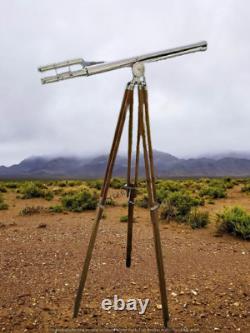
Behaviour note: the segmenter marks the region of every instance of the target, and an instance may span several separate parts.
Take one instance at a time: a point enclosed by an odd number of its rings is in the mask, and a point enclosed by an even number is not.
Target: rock
[[[196,296],[198,295],[198,292],[192,289],[191,288],[191,293]]]
[[[47,226],[48,225],[44,223],[40,223],[37,227],[38,228],[46,228]]]
[[[239,302],[237,302],[233,303],[233,305],[237,307],[241,304]]]
[[[157,304],[156,307],[159,311],[160,310],[162,309],[162,305],[161,304]]]

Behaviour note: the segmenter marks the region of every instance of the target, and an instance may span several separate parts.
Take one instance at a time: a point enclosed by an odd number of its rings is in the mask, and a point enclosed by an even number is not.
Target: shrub
[[[57,205],[49,207],[49,212],[56,213],[62,213],[64,209],[63,208],[61,205]]]
[[[106,199],[106,200],[105,204],[109,206],[115,206],[116,204],[113,198],[109,197]]]
[[[241,191],[243,192],[250,193],[250,184],[246,184],[242,187]]]
[[[8,203],[7,205],[4,201],[4,197],[3,199],[2,195],[0,195],[0,210],[7,210],[8,208]]]
[[[160,217],[162,220],[166,220],[169,221],[171,219],[175,219],[176,217],[176,208],[171,204],[169,200],[166,200],[165,202],[161,204],[160,209]]]
[[[96,209],[97,204],[98,200],[96,192],[92,192],[88,190],[85,190],[71,194],[67,194],[61,198],[62,206],[66,209],[70,211],[79,212],[86,210],[91,210]]]
[[[193,229],[199,228],[203,228],[207,226],[210,223],[209,218],[209,213],[207,212],[199,211],[196,209],[194,209],[190,214],[188,220],[188,222],[192,228]]]
[[[125,216],[121,216],[120,218],[120,222],[128,222],[128,217],[126,214]]]
[[[71,181],[67,181],[68,186],[72,187],[77,186],[78,186],[82,185],[82,181],[78,180],[69,180]]]
[[[47,200],[51,200],[53,197],[53,193],[47,190],[44,190],[42,187],[44,186],[38,186],[40,185],[33,182],[26,182],[20,186],[20,193],[22,194],[21,198],[23,199],[40,198],[44,198]]]
[[[142,196],[136,200],[136,205],[137,205],[142,208],[148,208],[149,206],[148,200],[148,196],[146,195],[144,195]]]
[[[248,213],[243,209],[239,207],[235,207],[231,208],[226,208],[223,213],[217,214],[218,231],[222,233],[229,233],[240,237],[244,239],[250,239],[250,214]]]
[[[200,195],[202,196],[206,196],[212,199],[226,198],[225,197],[227,196],[225,188],[221,186],[207,186],[200,190]]]
[[[39,214],[44,211],[45,211],[45,208],[44,207],[36,206],[28,206],[24,208],[20,211],[20,215],[23,216],[29,216],[35,214]]]
[[[7,210],[8,208],[8,204],[4,203],[5,202],[0,202],[0,210]]]
[[[193,198],[189,192],[179,191],[181,192],[174,192],[169,194],[166,200],[161,204],[160,209],[160,215],[161,219],[174,219],[180,222],[186,222],[188,216],[190,212],[192,207],[195,207],[204,203],[202,199],[194,197]]]
[[[176,192],[180,192],[183,188],[183,186],[180,182],[169,180],[168,181],[164,181],[160,182],[157,184],[156,193],[157,201],[160,203],[162,203],[170,193]]]
[[[102,188],[103,182],[102,180],[89,180],[91,181],[87,181],[87,185],[91,188],[93,188],[99,190]]]
[[[53,199],[54,195],[53,194],[51,191],[44,191],[43,194],[43,198],[49,201]]]
[[[9,182],[4,185],[8,188],[14,189],[18,188],[18,184],[14,182]]]
[[[59,187],[66,187],[67,186],[67,182],[65,181],[60,181],[58,184]]]
[[[2,185],[0,185],[0,193],[6,193],[7,191],[6,187]]]
[[[113,178],[111,181],[110,186],[111,188],[118,189],[122,188],[125,184],[125,181],[123,179],[119,178]]]

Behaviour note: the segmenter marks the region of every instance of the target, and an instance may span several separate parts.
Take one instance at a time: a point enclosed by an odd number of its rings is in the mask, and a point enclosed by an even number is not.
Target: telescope
[[[185,46],[168,49],[143,55],[120,60],[111,62],[87,62],[80,58],[39,67],[38,70],[41,72],[52,70],[56,70],[62,68],[69,67],[69,70],[61,73],[56,73],[56,75],[45,77],[41,79],[42,84],[46,84],[68,79],[84,76],[88,76],[102,73],[122,68],[128,67],[132,67],[136,63],[145,63],[163,60],[191,53],[207,50],[207,41],[203,41],[198,43],[190,44]],[[70,66],[74,66],[79,64],[83,68],[76,70],[71,70]]]
[[[144,63],[163,60],[191,53],[207,50],[207,42],[203,41],[197,43],[142,55],[111,62],[88,62],[80,58],[52,64],[40,67],[38,71],[43,72],[52,70],[56,71],[56,75],[41,78],[42,84],[50,83],[73,78],[98,74],[123,68],[132,68],[133,79],[126,86],[119,114],[112,144],[106,168],[95,219],[93,223],[91,234],[75,300],[73,314],[73,318],[77,317],[84,289],[100,222],[102,218],[116,158],[126,118],[128,118],[128,136],[127,175],[125,188],[127,192],[128,204],[127,238],[126,257],[126,268],[131,267],[132,259],[132,244],[135,200],[138,193],[138,185],[140,158],[140,147],[142,144],[143,150],[144,165],[148,199],[148,206],[153,229],[153,233],[161,299],[163,322],[164,326],[168,329],[169,316],[163,258],[158,217],[158,212],[159,204],[157,199],[152,142],[151,137],[147,86],[144,74]],[[135,161],[132,157],[133,147],[134,107],[134,89],[137,85],[138,101],[137,132],[135,146]],[[70,70],[58,73],[57,69],[64,69],[66,66]],[[74,68],[78,65],[78,69]]]

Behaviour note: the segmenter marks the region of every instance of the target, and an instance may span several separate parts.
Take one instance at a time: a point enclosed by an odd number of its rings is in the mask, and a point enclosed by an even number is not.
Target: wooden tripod
[[[77,295],[75,301],[73,317],[77,317],[91,259],[100,221],[102,216],[115,162],[127,112],[129,110],[128,139],[128,158],[127,181],[126,189],[128,196],[128,222],[127,243],[126,264],[127,268],[131,266],[132,241],[133,229],[133,217],[139,169],[140,145],[140,140],[142,139],[147,188],[151,218],[153,229],[154,240],[159,280],[162,308],[164,327],[168,326],[169,317],[163,259],[158,220],[158,205],[156,199],[155,177],[154,172],[153,157],[148,106],[148,97],[146,84],[141,72],[142,68],[139,68],[139,75],[137,67],[133,68],[134,77],[132,81],[128,83],[124,95],[111,149],[106,169],[103,185],[101,191],[100,200],[98,205],[96,218],[94,223],[82,272],[80,279]],[[131,175],[132,167],[132,147],[133,125],[133,97],[135,84],[138,86],[138,123],[137,134],[136,151],[135,168],[133,180]]]

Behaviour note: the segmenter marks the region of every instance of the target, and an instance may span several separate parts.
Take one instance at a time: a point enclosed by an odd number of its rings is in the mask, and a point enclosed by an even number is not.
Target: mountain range
[[[103,154],[93,157],[40,157],[32,157],[25,159],[19,163],[8,167],[4,166],[0,166],[0,179],[77,179],[100,178],[104,176],[108,155]],[[214,157],[189,158],[189,159],[178,158],[170,154],[158,151],[154,151],[155,168],[157,177],[165,178],[208,177],[223,177],[227,176],[234,177],[245,177],[250,176],[250,154],[243,157],[234,155],[230,156],[223,155]],[[121,155],[117,157],[113,174],[115,176],[125,176],[127,167],[127,161],[126,157]],[[139,172],[141,176],[144,176],[144,165],[142,155]]]

